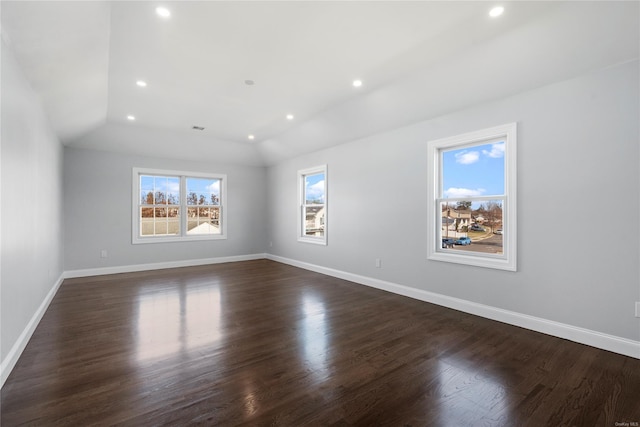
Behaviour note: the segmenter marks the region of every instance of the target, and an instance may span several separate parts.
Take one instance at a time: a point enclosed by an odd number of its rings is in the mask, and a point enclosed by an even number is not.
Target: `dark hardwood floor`
[[[632,426],[640,421],[640,360],[634,359],[266,260],[65,280],[1,392],[1,426],[25,425],[233,425],[332,426]]]

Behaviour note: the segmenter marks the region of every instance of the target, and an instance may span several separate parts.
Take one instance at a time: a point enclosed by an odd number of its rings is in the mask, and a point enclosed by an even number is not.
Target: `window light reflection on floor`
[[[309,296],[303,297],[302,311],[304,316],[302,320],[301,330],[298,335],[303,352],[304,362],[313,372],[319,381],[323,381],[327,379],[329,374],[328,357],[329,350],[328,346],[326,310],[324,302]]]
[[[160,292],[141,295],[138,301],[137,343],[137,357],[139,361],[169,356],[178,352],[192,350],[196,348],[214,343],[221,338],[221,296],[219,287],[208,287],[188,290],[181,289],[170,292],[164,290]]]

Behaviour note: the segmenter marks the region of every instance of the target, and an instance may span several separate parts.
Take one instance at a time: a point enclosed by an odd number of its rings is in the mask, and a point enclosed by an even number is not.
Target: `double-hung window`
[[[224,217],[224,209],[226,193],[226,175],[133,168],[133,187],[132,240],[133,244],[197,240],[226,239],[226,221]]]
[[[298,228],[298,241],[327,245],[327,167],[324,165],[313,168],[298,171],[299,203]]]
[[[451,137],[428,142],[428,163],[430,170],[428,176],[428,259],[516,271],[516,124],[513,123]]]

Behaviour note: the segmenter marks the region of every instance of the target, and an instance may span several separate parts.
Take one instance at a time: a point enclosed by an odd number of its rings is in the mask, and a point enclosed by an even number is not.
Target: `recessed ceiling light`
[[[361,80],[354,80],[352,84],[353,84],[354,87],[361,87],[363,83]]]
[[[138,80],[136,83],[137,86],[142,87],[146,87],[147,85],[147,83],[146,82],[142,80]]]
[[[293,120],[294,118],[295,117],[291,114],[287,114],[286,117],[287,120]]]
[[[248,134],[248,139],[250,140],[254,140],[255,138],[255,136],[251,134],[249,136]]]
[[[128,115],[127,118],[129,121],[134,121],[136,119],[135,116],[131,115]]]
[[[166,8],[164,7],[157,7],[155,10],[158,15],[163,18],[167,18],[171,16],[171,15],[170,11]]]
[[[500,6],[498,6],[493,8],[492,8],[489,13],[490,16],[495,18],[503,14],[504,10],[504,7]]]

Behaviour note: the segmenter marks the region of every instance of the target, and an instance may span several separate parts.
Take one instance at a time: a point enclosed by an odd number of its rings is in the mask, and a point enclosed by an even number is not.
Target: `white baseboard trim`
[[[640,342],[562,323],[468,301],[369,277],[346,272],[274,255],[267,254],[266,258],[275,261],[364,285],[464,312],[565,339],[605,350],[640,359]]]
[[[257,254],[190,260],[101,268],[65,271],[57,280],[7,355],[0,364],[0,388],[2,387],[28,343],[36,328],[65,278],[72,278],[192,266],[263,259],[267,259],[368,286],[486,318],[517,326],[635,358],[640,360],[640,342],[515,312],[468,301],[373,278],[346,272],[274,255],[273,254]]]
[[[254,254],[222,257],[201,259],[196,259],[155,263],[140,264],[110,267],[95,268],[76,270],[64,271],[64,278],[74,278],[133,272],[145,271],[172,268],[196,266],[232,262],[246,261],[266,258],[266,254],[261,253],[259,254]]]
[[[22,353],[26,347],[30,339],[43,316],[61,285],[64,279],[64,274],[63,272],[54,284],[32,317],[27,325],[18,338],[5,358],[0,364],[0,389],[3,385],[13,369]]]

